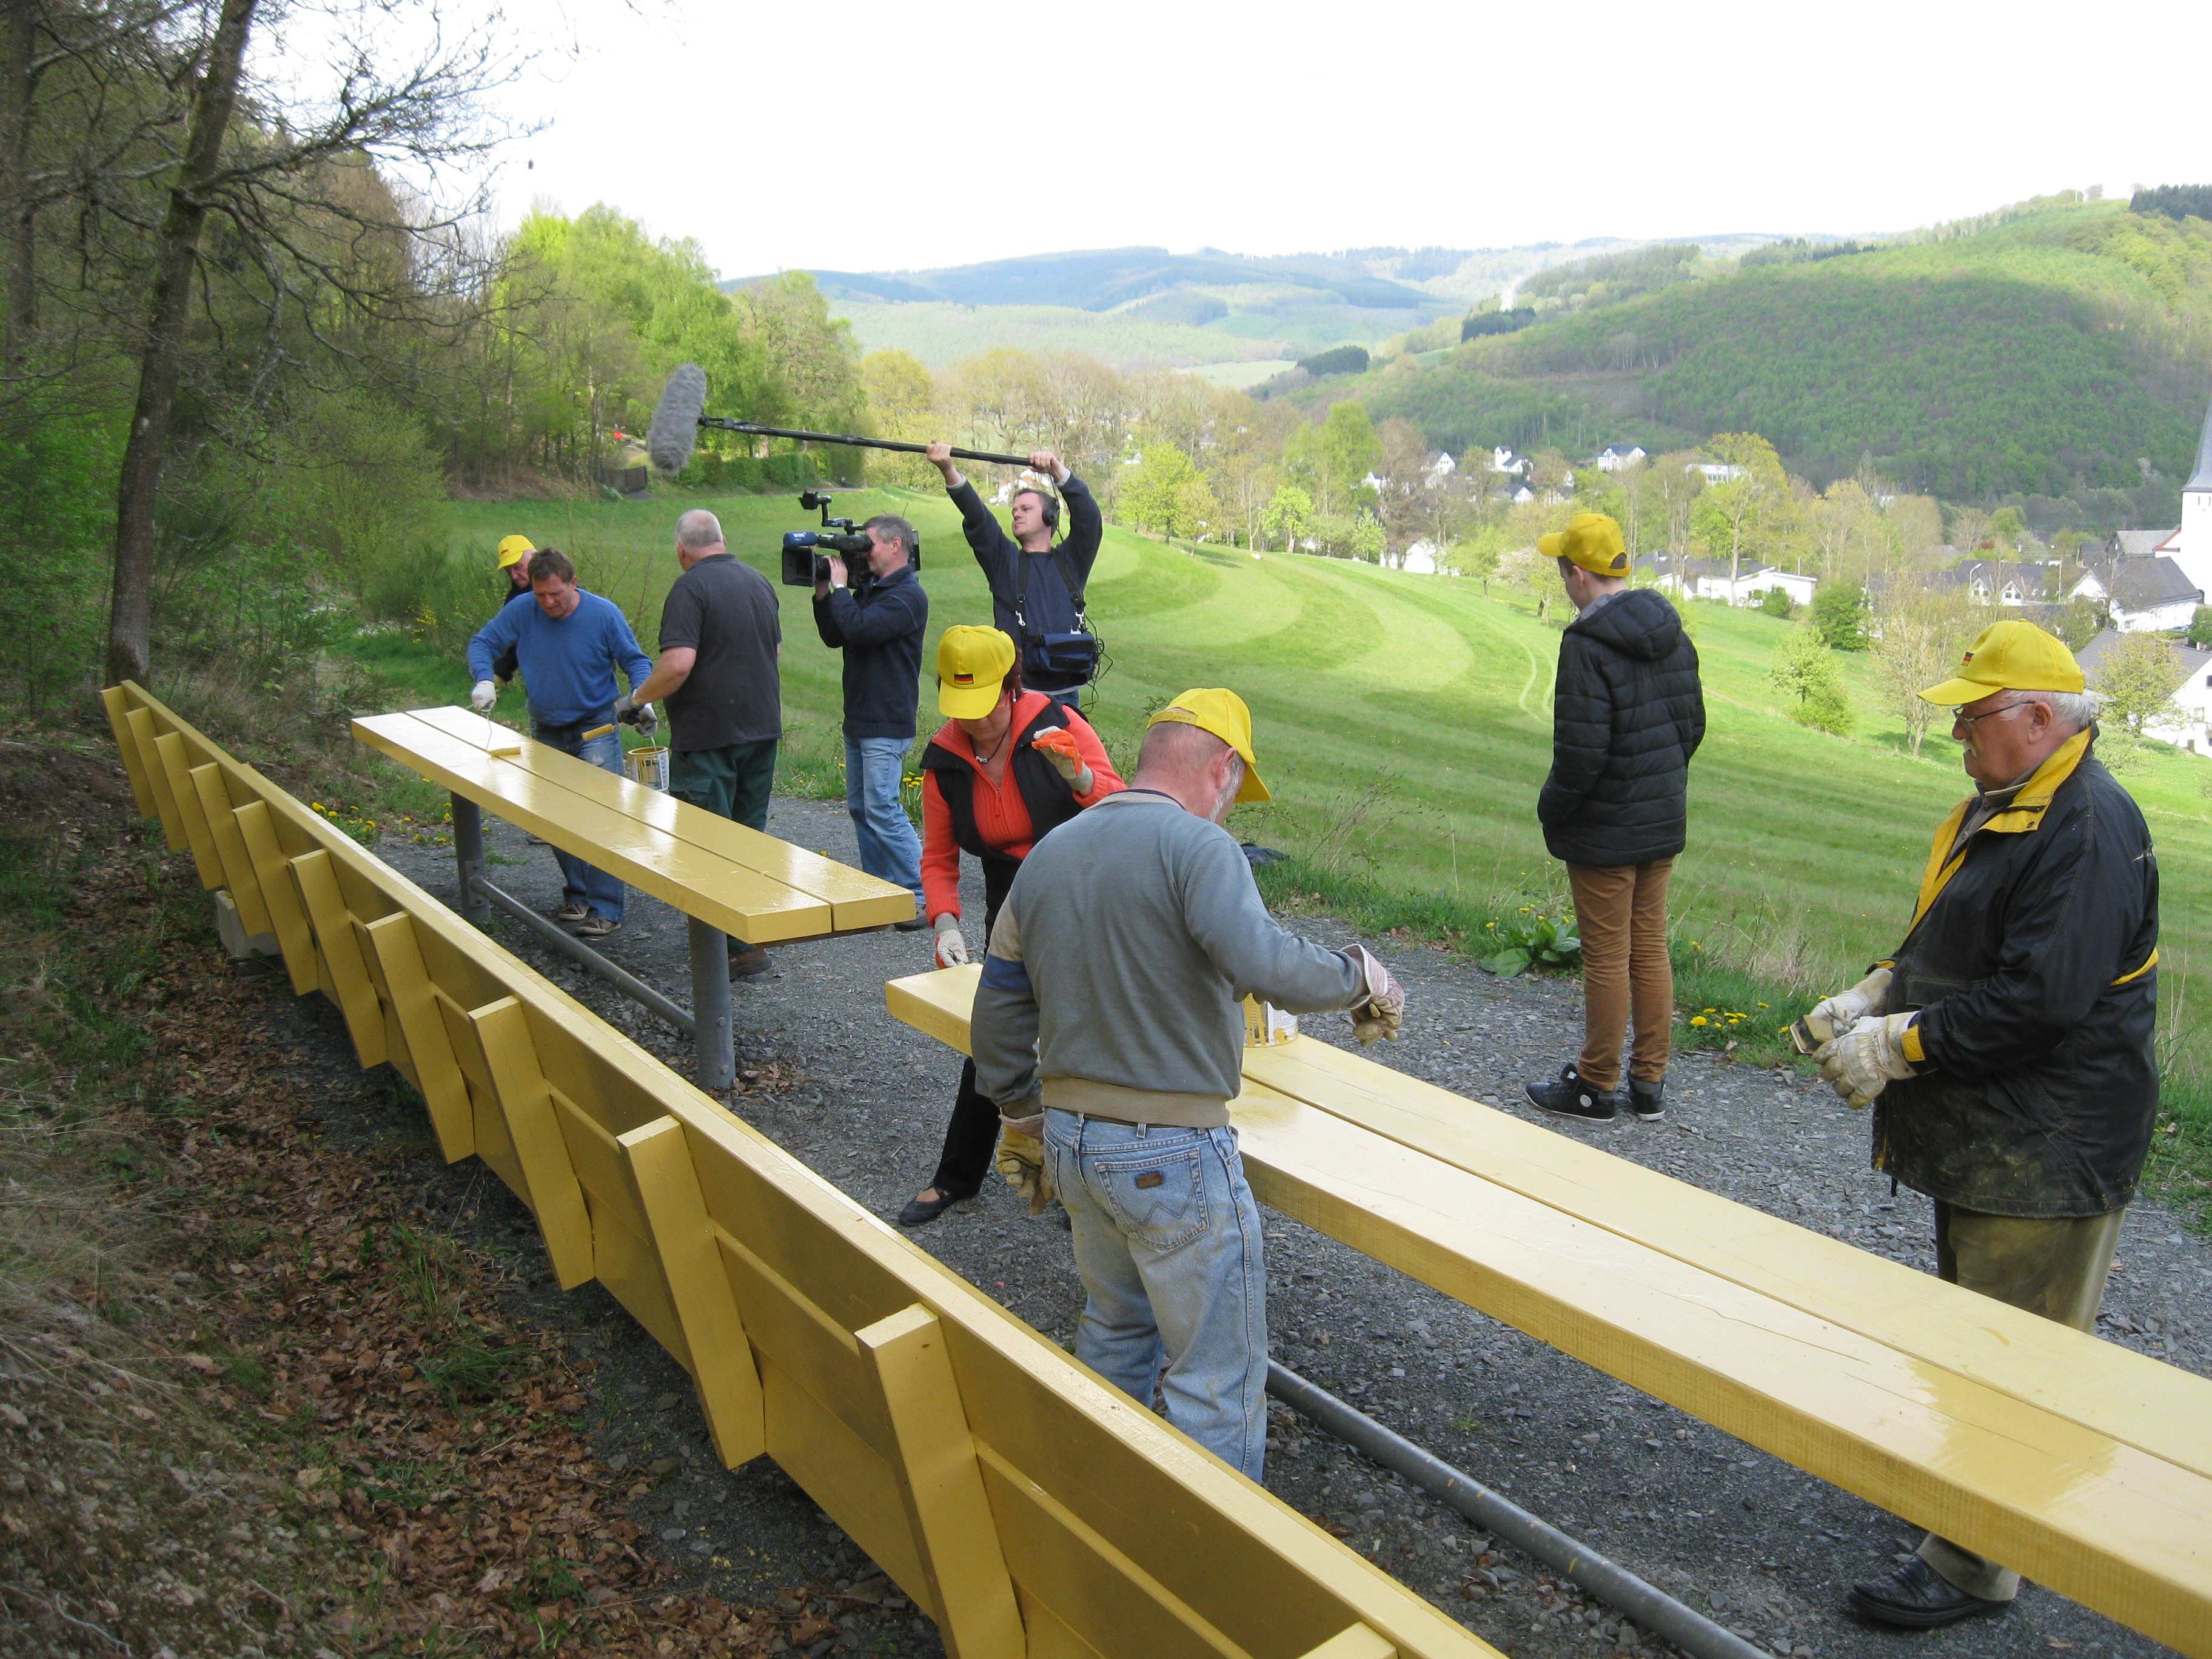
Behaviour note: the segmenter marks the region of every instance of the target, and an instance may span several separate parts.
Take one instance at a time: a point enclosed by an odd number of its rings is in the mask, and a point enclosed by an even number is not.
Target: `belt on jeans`
[[[614,708],[611,705],[599,714],[586,717],[571,723],[553,723],[538,720],[533,716],[533,726],[537,731],[546,734],[580,735],[586,730],[605,723],[612,719]]]

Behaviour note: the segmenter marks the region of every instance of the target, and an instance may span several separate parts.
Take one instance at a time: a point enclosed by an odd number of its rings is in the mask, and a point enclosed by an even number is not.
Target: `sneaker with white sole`
[[[574,933],[579,939],[605,939],[621,927],[622,923],[618,921],[599,915],[590,915],[574,927]]]
[[[1655,1121],[1665,1116],[1664,1081],[1650,1083],[1632,1078],[1628,1083],[1625,1101],[1632,1114],[1640,1121]]]
[[[1612,1121],[1620,1110],[1620,1090],[1601,1090],[1583,1079],[1572,1062],[1563,1067],[1557,1079],[1526,1084],[1525,1091],[1531,1102],[1544,1111],[1597,1121]]]
[[[573,926],[584,921],[590,914],[586,905],[580,900],[568,900],[550,915],[554,922],[566,926]]]

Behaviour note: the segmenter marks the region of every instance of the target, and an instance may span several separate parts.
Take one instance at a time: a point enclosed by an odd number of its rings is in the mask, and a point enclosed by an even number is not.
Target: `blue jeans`
[[[1135,1125],[1053,1110],[1044,1114],[1045,1164],[1070,1218],[1075,1261],[1088,1298],[1078,1328],[1077,1358],[1149,1409],[1158,1382],[1170,1423],[1257,1482],[1264,1476],[1267,1357],[1262,1229],[1231,1131]],[[1158,1377],[1164,1352],[1169,1364],[1164,1382]]]
[[[901,803],[901,782],[909,741],[893,738],[845,738],[847,807],[855,826],[861,867],[868,874],[908,887],[921,899],[921,842]]]
[[[625,887],[618,878],[592,866],[580,858],[556,848],[554,853],[562,873],[564,901],[584,902],[591,913],[618,923],[624,918]],[[578,733],[599,721],[588,721],[574,727],[550,727],[532,723],[535,739],[618,775],[623,772],[622,748],[618,729],[585,741]]]

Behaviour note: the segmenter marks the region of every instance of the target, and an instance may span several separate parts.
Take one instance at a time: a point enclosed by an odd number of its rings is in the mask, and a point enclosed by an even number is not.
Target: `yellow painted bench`
[[[1245,1053],[1243,1092],[1231,1108],[1255,1193],[1267,1205],[1812,1474],[2027,1573],[2039,1583],[2191,1655],[2212,1656],[2212,1382],[1784,1222],[1307,1037]],[[977,969],[970,966],[891,981],[886,992],[892,1015],[964,1052]]]
[[[690,927],[693,993],[692,1021],[696,1047],[696,1081],[709,1090],[727,1086],[734,1068],[724,934],[760,945],[878,928],[915,915],[910,891],[625,779],[455,707],[361,717],[351,725],[356,740],[451,791],[463,915],[483,921],[494,899],[534,927],[538,920],[484,879],[480,814],[486,810],[683,912]],[[657,1009],[673,1007],[617,969],[608,975]],[[603,957],[543,927],[551,943],[602,970]]]
[[[530,1208],[563,1285],[598,1279],[690,1372],[717,1450],[729,1466],[772,1456],[939,1626],[954,1659],[1494,1659],[1493,1649],[1120,1394],[252,769],[240,763],[132,684],[104,694],[140,812],[159,817],[173,848],[190,850],[204,885],[225,890],[249,931],[273,934],[295,992],[321,991],[340,1011],[362,1065],[389,1062],[419,1091],[446,1158],[480,1157]]]

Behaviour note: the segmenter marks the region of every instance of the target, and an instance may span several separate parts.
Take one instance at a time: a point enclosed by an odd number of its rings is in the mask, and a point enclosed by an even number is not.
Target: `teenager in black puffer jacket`
[[[1667,945],[1666,890],[1674,858],[1685,848],[1686,768],[1705,732],[1698,656],[1673,605],[1654,590],[1628,588],[1629,561],[1618,524],[1604,514],[1585,514],[1539,540],[1541,555],[1559,559],[1568,595],[1580,613],[1562,637],[1554,692],[1554,761],[1536,809],[1549,852],[1566,864],[1582,944],[1587,1029],[1582,1055],[1556,1079],[1527,1085],[1531,1100],[1543,1109],[1596,1120],[1614,1118],[1621,1104],[1621,1051],[1632,1004],[1635,1036],[1626,1104],[1641,1119],[1663,1115],[1663,1079],[1669,1054],[1674,990]]]

